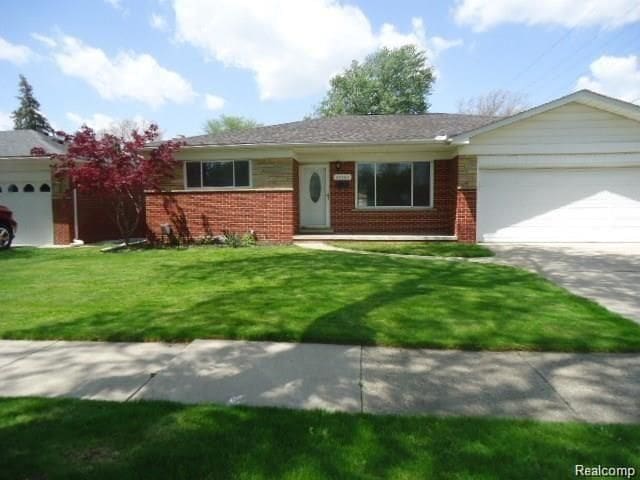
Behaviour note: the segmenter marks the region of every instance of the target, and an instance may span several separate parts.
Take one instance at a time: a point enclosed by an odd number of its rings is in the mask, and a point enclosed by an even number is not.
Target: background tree
[[[132,133],[135,131],[145,131],[155,123],[137,117],[132,119],[128,118],[112,122],[109,126],[98,131],[97,132],[98,135],[111,134],[126,140],[132,140]],[[163,132],[158,129],[157,136],[157,140],[161,140],[163,137]]]
[[[369,56],[361,63],[354,60],[347,70],[331,79],[329,90],[316,111],[316,115],[324,117],[347,114],[416,114],[425,113],[431,105],[427,102],[434,80],[432,68],[428,66],[425,53],[414,46],[410,45],[394,49],[384,48]]]
[[[463,99],[458,102],[458,113],[492,116],[509,116],[525,110],[528,106],[525,95],[505,90],[498,89],[490,91],[483,95],[473,97],[467,100]]]
[[[216,119],[210,119],[205,123],[204,128],[205,133],[213,135],[229,131],[238,131],[262,126],[262,124],[252,119],[240,116],[228,115],[222,115]]]
[[[20,94],[17,98],[20,103],[18,108],[12,114],[15,130],[26,129],[32,129],[47,134],[53,133],[53,130],[45,116],[39,111],[40,105],[33,93],[33,89],[24,76],[20,74],[19,88]]]
[[[73,135],[63,135],[69,147],[66,154],[53,155],[55,173],[58,178],[69,179],[70,185],[80,192],[104,198],[109,204],[115,222],[126,245],[138,227],[144,210],[144,190],[160,191],[163,182],[174,175],[177,164],[174,154],[184,142],[167,141],[143,153],[143,149],[147,143],[159,139],[159,130],[157,125],[153,124],[143,131],[134,130],[124,135],[115,135],[107,133],[98,136],[90,127],[84,126]],[[45,154],[41,149],[33,149],[32,154]]]

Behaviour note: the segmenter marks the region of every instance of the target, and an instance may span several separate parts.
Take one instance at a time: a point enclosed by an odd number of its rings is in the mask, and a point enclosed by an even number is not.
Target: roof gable
[[[626,118],[640,123],[640,106],[610,97],[599,94],[589,90],[581,90],[579,91],[533,108],[463,133],[456,136],[452,139],[453,143],[468,143],[469,139],[522,121],[572,103],[576,103]]]

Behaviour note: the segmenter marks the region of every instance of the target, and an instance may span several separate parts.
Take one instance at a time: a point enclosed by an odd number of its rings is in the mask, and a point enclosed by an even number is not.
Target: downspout
[[[82,245],[85,243],[79,239],[79,231],[78,208],[78,203],[77,190],[75,187],[73,190],[73,205],[74,227],[74,237],[71,245]]]

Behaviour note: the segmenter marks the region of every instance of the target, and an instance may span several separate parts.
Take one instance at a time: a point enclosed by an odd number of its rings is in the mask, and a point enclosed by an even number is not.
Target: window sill
[[[400,211],[403,212],[426,211],[430,211],[435,210],[435,207],[357,207],[351,210],[357,212],[396,212]]]

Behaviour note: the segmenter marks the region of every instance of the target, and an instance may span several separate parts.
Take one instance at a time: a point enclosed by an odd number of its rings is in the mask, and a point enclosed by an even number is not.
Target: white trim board
[[[614,167],[633,167],[640,166],[640,153],[635,153],[631,154],[611,154],[589,155],[582,154],[572,155],[532,155],[478,156],[478,168],[483,169],[519,169],[542,168],[591,168]]]

